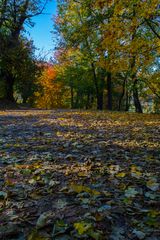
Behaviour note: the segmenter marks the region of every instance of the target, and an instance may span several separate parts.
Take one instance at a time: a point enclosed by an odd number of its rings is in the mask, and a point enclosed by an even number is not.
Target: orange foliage
[[[45,68],[41,75],[37,80],[37,84],[39,88],[39,90],[35,93],[36,101],[35,100],[36,107],[41,108],[51,109],[54,108],[59,108],[64,106],[64,94],[65,90],[63,84],[60,82],[56,80],[57,73],[53,66],[48,66],[50,67]]]

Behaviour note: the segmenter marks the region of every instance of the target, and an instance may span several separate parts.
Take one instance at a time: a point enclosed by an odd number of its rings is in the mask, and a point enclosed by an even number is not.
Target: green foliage
[[[42,11],[46,1],[28,0],[16,1],[0,0],[0,40],[1,44],[0,49],[0,78],[4,83],[3,98],[10,101],[15,101],[14,94],[16,90],[21,93],[22,97],[25,102],[30,95],[33,94],[33,90],[29,91],[28,90],[32,88],[32,84],[35,73],[36,66],[34,62],[33,53],[33,44],[23,37],[24,25],[26,23],[31,24],[31,18],[34,16],[39,15]],[[21,86],[26,85],[25,91],[29,92],[24,94],[24,87]],[[30,79],[28,82],[26,78]]]
[[[89,107],[93,107],[96,99],[98,109],[102,109],[107,105],[108,109],[121,110],[129,110],[130,106],[134,103],[136,111],[141,112],[143,104],[148,101],[148,95],[154,105],[154,96],[156,95],[159,102],[159,69],[156,77],[152,77],[155,73],[155,67],[148,75],[149,70],[157,58],[159,63],[159,54],[158,21],[157,16],[159,16],[158,1],[154,0],[150,2],[132,1],[102,1],[98,0],[92,1],[64,1],[58,0],[58,15],[55,21],[56,34],[59,34],[58,54],[56,59],[63,69],[60,75],[61,80],[72,88],[71,95],[72,107],[83,107],[85,106],[81,92],[83,92],[84,98],[87,99],[87,89],[92,87],[91,93],[93,100]],[[155,23],[155,30],[157,34],[152,30]],[[77,102],[77,95],[79,104],[73,104]],[[147,97],[145,95],[148,90]],[[110,80],[108,77],[110,74]]]

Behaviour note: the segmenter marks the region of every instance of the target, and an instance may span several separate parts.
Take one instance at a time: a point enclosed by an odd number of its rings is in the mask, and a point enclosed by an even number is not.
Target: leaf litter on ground
[[[155,115],[108,112],[56,110],[52,111],[32,110],[0,111],[0,239],[19,239],[23,240],[50,239],[103,239],[116,240],[135,239],[158,240],[160,235],[160,182],[159,178],[160,160],[160,115]]]

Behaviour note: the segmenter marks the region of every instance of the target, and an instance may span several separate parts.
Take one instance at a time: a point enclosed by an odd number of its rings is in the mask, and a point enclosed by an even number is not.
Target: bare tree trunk
[[[126,86],[126,79],[124,79],[122,89],[122,93],[119,99],[119,103],[118,110],[120,111],[121,110],[121,106],[123,98],[125,94]]]
[[[133,96],[135,108],[135,111],[139,113],[143,113],[142,107],[139,99],[138,89],[137,86],[138,81],[137,78],[134,82],[133,89]]]
[[[73,86],[70,86],[71,100],[71,109],[75,108],[74,107],[74,99]]]
[[[128,90],[126,90],[126,94],[125,105],[125,111],[128,112],[129,111],[130,103],[130,98]]]
[[[99,89],[98,82],[95,69],[94,63],[91,64],[93,74],[93,78],[95,86],[96,93],[97,103],[97,110],[103,110],[103,90],[102,93]]]
[[[13,102],[15,102],[14,95],[13,97],[14,91],[13,89],[14,85],[14,79],[12,75],[7,75],[6,78],[6,97],[5,95],[6,100]]]
[[[107,97],[107,108],[108,110],[112,110],[112,77],[110,71],[107,75],[107,92],[108,90]]]
[[[97,100],[97,109],[99,110],[103,110],[103,92],[102,90],[101,93],[100,92]]]

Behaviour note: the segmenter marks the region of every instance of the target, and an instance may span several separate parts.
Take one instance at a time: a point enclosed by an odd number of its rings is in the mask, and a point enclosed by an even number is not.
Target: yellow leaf
[[[77,230],[79,235],[81,235],[85,233],[92,228],[92,224],[91,223],[87,223],[87,222],[82,221],[80,222],[74,223],[74,226],[76,230]]]
[[[122,178],[126,176],[126,173],[122,172],[119,173],[115,176],[118,177]]]
[[[86,172],[79,172],[78,175],[80,177],[85,177],[89,174]]]
[[[150,210],[148,214],[149,217],[155,218],[160,215],[160,211],[152,210]]]
[[[77,193],[86,192],[92,195],[96,195],[96,196],[100,195],[100,192],[96,191],[98,190],[93,190],[90,188],[86,186],[81,185],[77,185],[73,184],[71,185],[71,189]]]
[[[28,182],[31,184],[35,184],[36,182],[36,180],[32,178],[32,180],[31,178]]]
[[[140,178],[142,174],[140,171],[140,168],[135,165],[132,165],[131,168],[131,176],[136,178]]]

